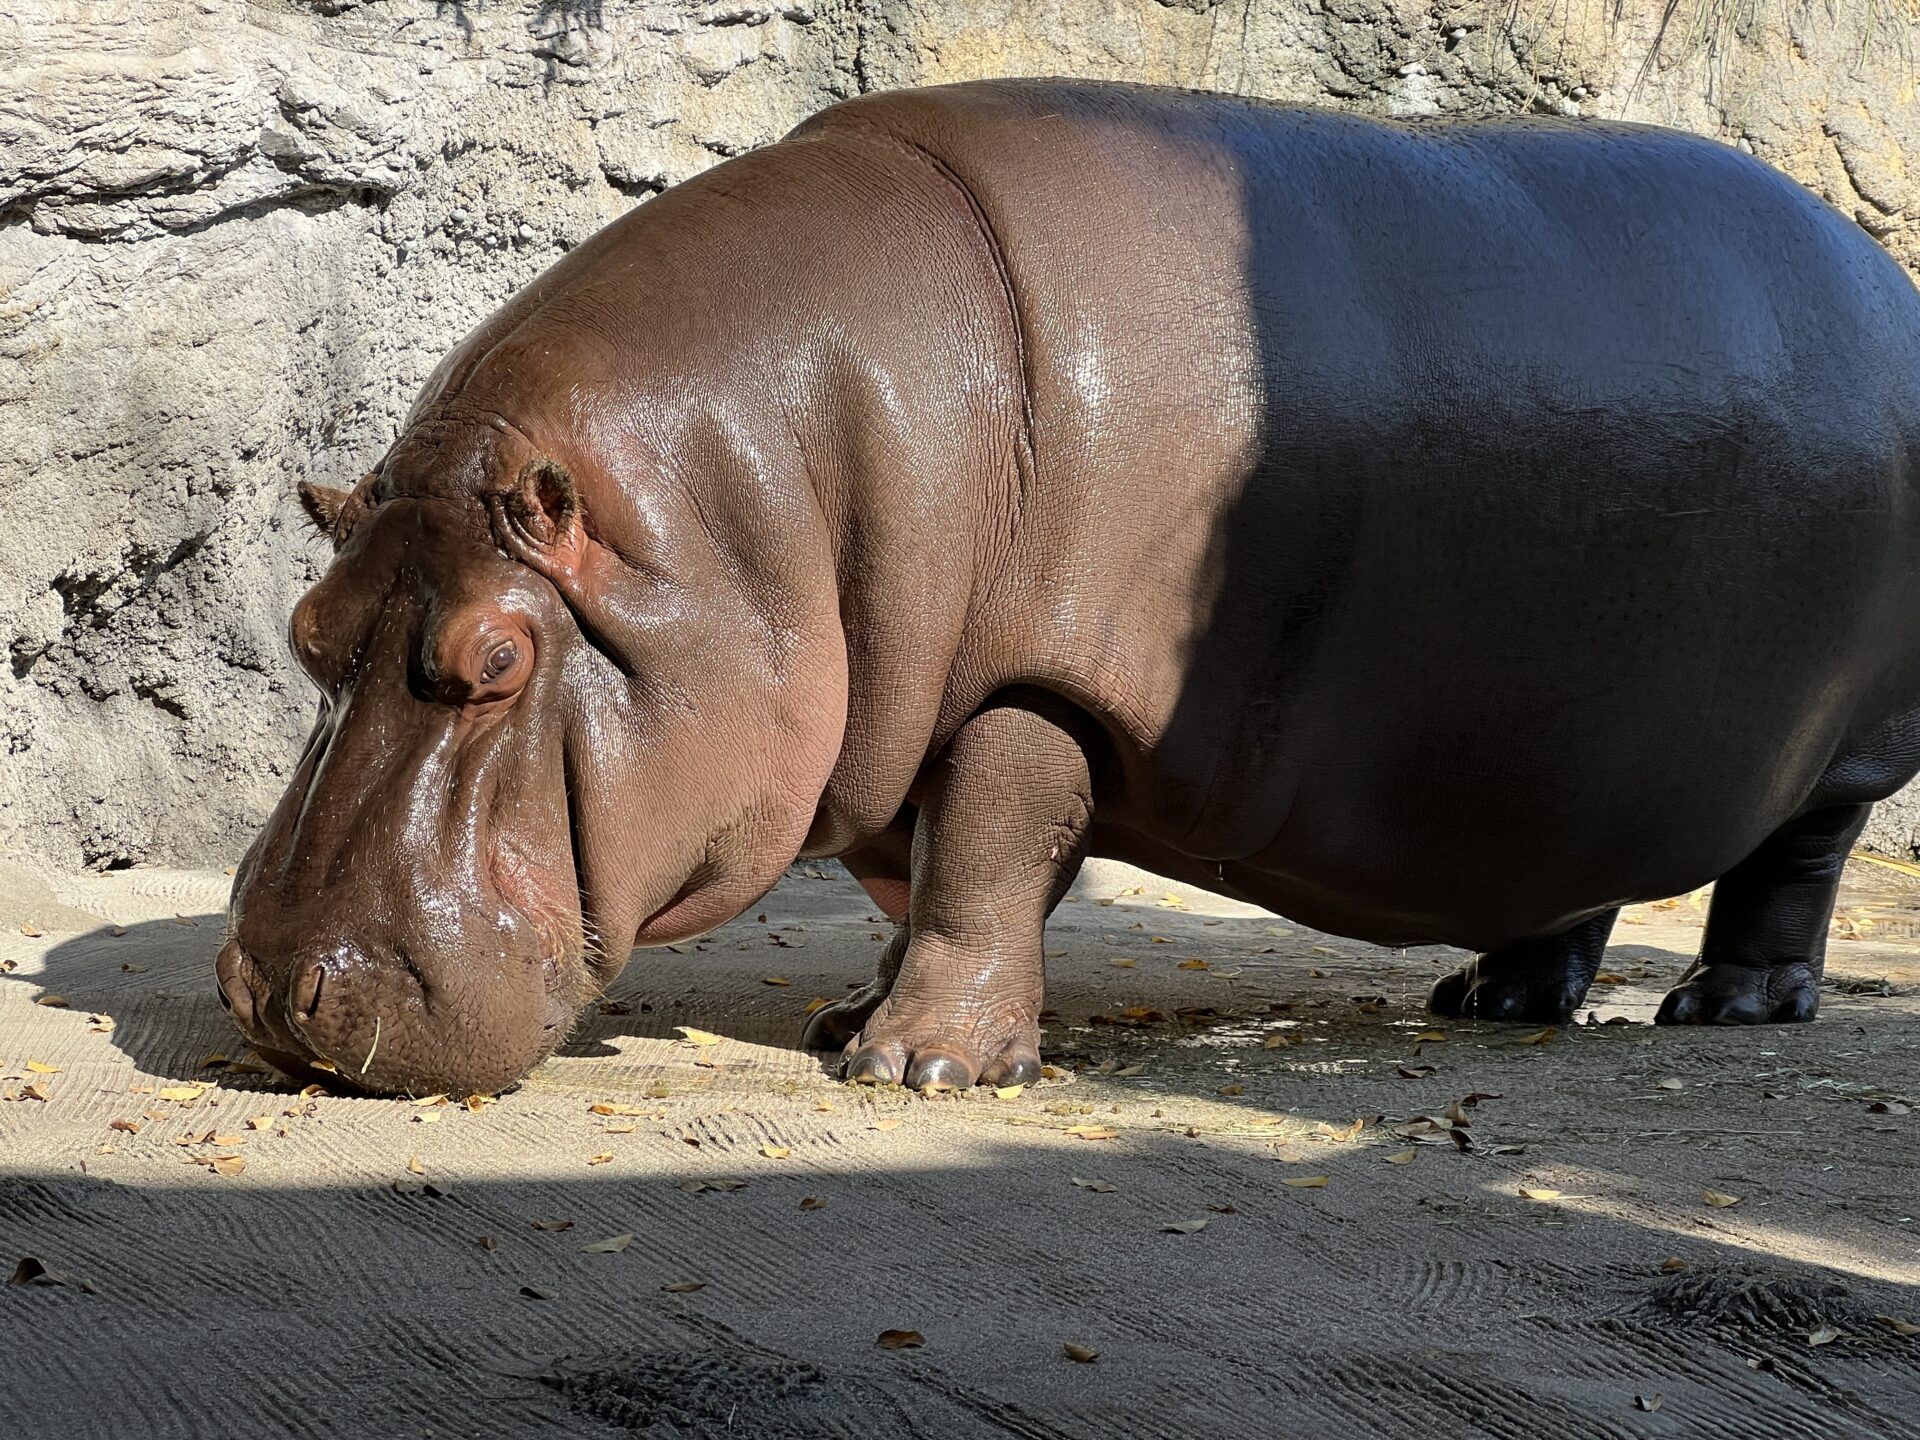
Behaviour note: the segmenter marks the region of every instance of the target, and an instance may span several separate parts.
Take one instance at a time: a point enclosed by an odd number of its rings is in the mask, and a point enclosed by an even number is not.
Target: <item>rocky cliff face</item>
[[[0,640],[0,847],[63,865],[230,859],[275,798],[311,708],[281,640],[288,606],[325,557],[295,521],[295,480],[349,484],[382,452],[414,390],[440,355],[506,295],[607,220],[709,164],[775,138],[808,113],[864,90],[1008,73],[1124,77],[1394,113],[1531,109],[1624,116],[1689,127],[1750,149],[1810,185],[1920,270],[1920,0],[1836,0],[1672,6],[1648,0],[817,0],[434,0],[0,0]],[[1910,848],[1912,809],[1892,806],[1879,828],[1881,844]]]

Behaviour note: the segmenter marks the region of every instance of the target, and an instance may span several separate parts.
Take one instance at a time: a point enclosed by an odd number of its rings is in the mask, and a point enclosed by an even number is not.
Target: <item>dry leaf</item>
[[[1015,1084],[1006,1086],[996,1087],[994,1092],[997,1099],[1004,1100],[1012,1100],[1017,1098],[1024,1092],[1025,1084]]]
[[[748,1182],[732,1179],[685,1179],[675,1182],[676,1188],[693,1195],[706,1192],[721,1193],[736,1191],[746,1188]]]
[[[898,1117],[889,1117],[874,1121],[868,1128],[877,1131],[889,1131],[899,1127],[904,1122]]]
[[[1180,962],[1176,968],[1191,971],[1203,971],[1211,968],[1207,961],[1198,957],[1191,957]]]
[[[202,1157],[202,1161],[211,1171],[224,1177],[235,1177],[244,1171],[246,1164],[245,1157],[237,1155],[230,1156]]]
[[[1110,1126],[1082,1124],[1066,1128],[1064,1133],[1086,1140],[1112,1140],[1117,1138],[1119,1132]]]
[[[540,1300],[551,1300],[557,1297],[555,1291],[545,1288],[529,1284],[521,1286],[518,1293],[524,1297]]]
[[[1424,1064],[1410,1067],[1404,1066],[1398,1068],[1398,1073],[1402,1078],[1411,1079],[1417,1079],[1429,1077],[1436,1073],[1436,1066]]]
[[[1873,1320],[1900,1335],[1907,1337],[1920,1336],[1920,1326],[1898,1318],[1886,1315],[1876,1315]]]
[[[490,1253],[497,1251],[498,1247],[497,1241],[491,1235],[483,1235],[476,1238],[475,1243],[484,1250]]]
[[[590,1167],[609,1163],[614,1157],[613,1152],[601,1152],[589,1157],[587,1163]]]
[[[691,1281],[681,1281],[664,1284],[661,1289],[664,1293],[681,1294],[695,1293],[705,1288],[707,1282]]]
[[[1675,1273],[1689,1269],[1689,1262],[1677,1256],[1668,1258],[1662,1262],[1659,1268],[1662,1273]]]
[[[1162,1233],[1172,1233],[1186,1235],[1197,1233],[1209,1225],[1210,1217],[1199,1218],[1163,1224],[1160,1228]]]
[[[418,1157],[414,1156],[409,1159],[406,1168],[409,1172],[417,1176],[426,1174],[425,1167]]]
[[[1216,1092],[1224,1096],[1239,1096],[1245,1094],[1245,1085],[1237,1083],[1220,1086]]]
[[[826,1200],[813,1196],[805,1196],[800,1202],[799,1208],[804,1211],[816,1211],[826,1208]]]
[[[1405,1164],[1412,1163],[1416,1156],[1416,1149],[1407,1149],[1385,1156],[1385,1163],[1396,1164]]]
[[[1903,1116],[1910,1113],[1910,1106],[1900,1101],[1875,1101],[1868,1105],[1869,1113],[1884,1114],[1894,1116]]]
[[[44,930],[28,922],[22,922],[19,926],[20,933],[29,938],[40,938],[44,936]]]
[[[1809,1346],[1818,1347],[1830,1344],[1840,1337],[1841,1332],[1832,1326],[1824,1325],[1810,1332],[1806,1339]]]
[[[113,1130],[131,1134],[137,1134],[141,1128],[139,1122],[123,1119],[115,1119],[109,1122],[109,1128]]]
[[[1664,1399],[1659,1393],[1651,1396],[1635,1395],[1635,1402],[1636,1408],[1644,1412],[1655,1412],[1661,1408]]]
[[[1536,1046],[1545,1044],[1554,1038],[1558,1033],[1557,1027],[1548,1027],[1514,1039],[1511,1043],[1517,1046]]]
[[[1137,961],[1132,958],[1115,958],[1108,961],[1109,966],[1113,968],[1130,969],[1137,967]]]
[[[675,1030],[682,1036],[686,1043],[701,1047],[713,1046],[719,1044],[723,1037],[715,1033],[688,1026],[675,1026]]]
[[[1685,1082],[1679,1079],[1670,1077],[1657,1082],[1657,1088],[1670,1091],[1677,1091],[1685,1088]]]
[[[202,1085],[190,1085],[163,1088],[157,1092],[160,1099],[177,1102],[190,1102],[198,1099],[205,1091],[207,1087]]]
[[[571,1230],[574,1226],[574,1222],[570,1219],[543,1219],[530,1222],[531,1228],[544,1231],[556,1232]]]
[[[1413,1044],[1434,1043],[1441,1043],[1447,1040],[1446,1033],[1435,1030],[1425,1030],[1413,1036]]]
[[[804,1012],[808,1017],[834,1003],[830,998],[817,996],[811,998],[807,1004]]]
[[[1728,1208],[1739,1204],[1743,1198],[1712,1189],[1703,1189],[1701,1193],[1703,1198],[1708,1205],[1715,1208]]]
[[[880,1332],[876,1342],[883,1348],[894,1349],[911,1349],[924,1347],[925,1337],[920,1331],[901,1329],[889,1329]]]
[[[1595,975],[1593,983],[1609,985],[1622,985],[1628,983],[1628,978],[1624,975],[1613,972],[1602,971]]]
[[[1097,1360],[1099,1352],[1088,1347],[1071,1342],[1065,1342],[1062,1347],[1063,1355],[1070,1360],[1080,1363],[1092,1363]]]
[[[590,1105],[589,1109],[590,1113],[605,1116],[650,1116],[655,1113],[648,1108],[609,1102],[601,1102]]]
[[[1118,1187],[1104,1180],[1071,1177],[1071,1185],[1097,1193],[1114,1193]]]
[[[52,1287],[72,1284],[83,1293],[91,1294],[95,1293],[93,1286],[85,1280],[75,1283],[62,1273],[52,1270],[36,1257],[22,1257],[6,1284],[14,1287],[35,1286]]]
[[[788,1158],[791,1154],[791,1148],[786,1146],[771,1144],[761,1146],[759,1153],[766,1158],[778,1160]]]
[[[1284,1178],[1281,1183],[1285,1186],[1298,1189],[1313,1189],[1326,1188],[1329,1183],[1329,1177],[1325,1175]]]
[[[57,994],[42,994],[34,999],[35,1004],[51,1008],[67,1008],[68,1002],[65,997]]]
[[[777,976],[762,977],[762,983],[769,986],[783,987],[791,985],[791,980],[785,977]]]
[[[595,1254],[624,1252],[636,1237],[631,1233],[622,1233],[581,1246],[581,1252]]]
[[[249,1118],[246,1123],[251,1130],[262,1131],[267,1129],[271,1126],[273,1117],[269,1115],[262,1115]]]
[[[1362,1116],[1344,1127],[1336,1127],[1327,1122],[1317,1122],[1313,1133],[1319,1137],[1335,1143],[1350,1142],[1358,1136],[1367,1124],[1366,1119]]]
[[[49,1075],[61,1073],[60,1068],[37,1060],[30,1060],[26,1062],[26,1070],[32,1073]]]
[[[1556,1189],[1523,1187],[1518,1192],[1522,1197],[1532,1201],[1545,1202],[1556,1200],[1562,1197],[1562,1193]]]

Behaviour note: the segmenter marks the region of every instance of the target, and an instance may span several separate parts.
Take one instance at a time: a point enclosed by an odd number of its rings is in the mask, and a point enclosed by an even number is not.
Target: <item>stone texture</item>
[[[324,555],[301,531],[290,497],[297,478],[348,484],[378,455],[430,365],[478,319],[572,244],[649,194],[781,133],[807,114],[861,90],[1002,74],[1073,74],[1150,80],[1401,114],[1526,109],[1627,116],[1688,127],[1747,147],[1814,187],[1920,270],[1920,101],[1915,90],[1916,0],[1672,7],[1612,0],[1266,0],[914,0],[721,0],[717,3],[447,0],[0,0],[0,635],[0,847],[58,866],[231,860],[277,794],[311,704],[283,649],[284,616]],[[1874,832],[1880,845],[1913,850],[1920,805],[1892,805]]]

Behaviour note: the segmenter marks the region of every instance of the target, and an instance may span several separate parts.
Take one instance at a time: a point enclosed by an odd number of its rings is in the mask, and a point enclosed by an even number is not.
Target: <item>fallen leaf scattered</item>
[[[771,1144],[767,1144],[760,1147],[760,1154],[766,1158],[778,1160],[788,1158],[791,1154],[791,1148],[786,1146]]]
[[[701,1047],[713,1046],[721,1043],[723,1037],[715,1033],[688,1026],[675,1026],[675,1030],[682,1036],[686,1043]]]
[[[1812,1347],[1824,1346],[1832,1343],[1840,1337],[1841,1331],[1829,1325],[1823,1325],[1809,1333],[1807,1340],[1808,1345]]]
[[[1709,1188],[1701,1190],[1702,1196],[1706,1204],[1715,1208],[1727,1208],[1740,1204],[1742,1197],[1736,1196]]]
[[[1326,1188],[1329,1184],[1329,1178],[1326,1174],[1301,1177],[1291,1177],[1283,1179],[1281,1183],[1285,1186],[1298,1189],[1313,1189]]]
[[[1536,1046],[1545,1044],[1554,1038],[1558,1033],[1557,1027],[1549,1027],[1515,1038],[1511,1043],[1517,1046]]]
[[[877,1342],[882,1348],[895,1349],[912,1349],[924,1347],[925,1342],[924,1334],[915,1330],[899,1329],[888,1329],[881,1331],[877,1338]]]
[[[1545,1202],[1556,1200],[1562,1197],[1562,1193],[1556,1189],[1522,1187],[1518,1193],[1524,1198],[1534,1201]]]
[[[32,1073],[49,1075],[61,1073],[60,1067],[36,1060],[29,1059],[26,1063],[26,1070]]]
[[[898,1117],[889,1117],[874,1121],[868,1128],[877,1131],[890,1131],[899,1127],[904,1122]]]
[[[571,1230],[575,1222],[570,1219],[541,1219],[530,1222],[531,1227],[537,1230],[555,1232]]]
[[[680,1281],[664,1284],[661,1288],[664,1293],[681,1294],[695,1293],[705,1288],[707,1282],[693,1281]]]
[[[1068,1359],[1077,1363],[1093,1363],[1098,1359],[1099,1351],[1073,1342],[1065,1342],[1062,1348],[1063,1355]]]
[[[1888,1315],[1877,1315],[1873,1317],[1876,1322],[1902,1336],[1907,1337],[1920,1336],[1920,1324],[1916,1324]]]
[[[590,1166],[596,1166],[611,1162],[614,1157],[613,1152],[601,1152],[589,1157],[586,1163]]]
[[[524,1297],[539,1300],[551,1300],[556,1298],[556,1292],[546,1288],[529,1284],[521,1286],[518,1293]]]
[[[582,1253],[598,1254],[609,1253],[622,1253],[630,1246],[635,1237],[632,1233],[621,1233],[581,1246]]]
[[[207,1087],[203,1085],[190,1085],[161,1088],[157,1093],[160,1099],[182,1103],[197,1100],[205,1091]]]
[[[1384,1157],[1385,1163],[1394,1164],[1405,1164],[1412,1163],[1416,1157],[1417,1151],[1413,1149],[1406,1149]]]
[[[1636,1408],[1644,1412],[1656,1412],[1662,1407],[1663,1397],[1658,1394],[1650,1396],[1636,1395],[1635,1400]]]
[[[1689,1269],[1689,1262],[1677,1256],[1668,1258],[1662,1262],[1659,1268],[1662,1273],[1675,1273]]]
[[[826,1208],[826,1201],[820,1197],[806,1196],[800,1201],[799,1208],[803,1211],[816,1211]]]
[[[1119,1132],[1111,1126],[1088,1124],[1081,1124],[1065,1128],[1065,1133],[1088,1141],[1117,1139]]]
[[[1196,1233],[1206,1228],[1210,1222],[1210,1217],[1200,1217],[1193,1219],[1166,1223],[1161,1226],[1161,1232],[1188,1235]]]
[[[1114,1193],[1118,1188],[1109,1181],[1077,1177],[1071,1177],[1071,1182],[1074,1186],[1088,1190],[1095,1193]]]

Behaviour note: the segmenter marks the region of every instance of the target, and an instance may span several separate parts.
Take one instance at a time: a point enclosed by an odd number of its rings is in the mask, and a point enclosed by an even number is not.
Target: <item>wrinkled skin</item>
[[[393,448],[355,493],[303,492],[338,553],[291,621],[292,646],[327,698],[287,794],[239,872],[219,983],[245,1033],[287,1067],[320,1060],[373,1091],[499,1089],[545,1056],[630,950],[697,935],[750,905],[797,855],[839,855],[900,929],[875,982],[813,1018],[810,1042],[844,1050],[853,1077],[937,1087],[1023,1079],[1038,1067],[1044,921],[1087,853],[1120,857],[1379,944],[1457,943],[1481,953],[1433,994],[1441,1011],[1536,1020],[1579,1004],[1618,906],[1721,881],[1700,957],[1661,1015],[1674,1023],[1809,1019],[1839,864],[1868,810],[1920,768],[1920,295],[1862,231],[1732,148],[1643,127],[1544,120],[1395,124],[1126,86],[1003,81],[855,100],[648,203],[585,243],[491,317],[435,372]]]

